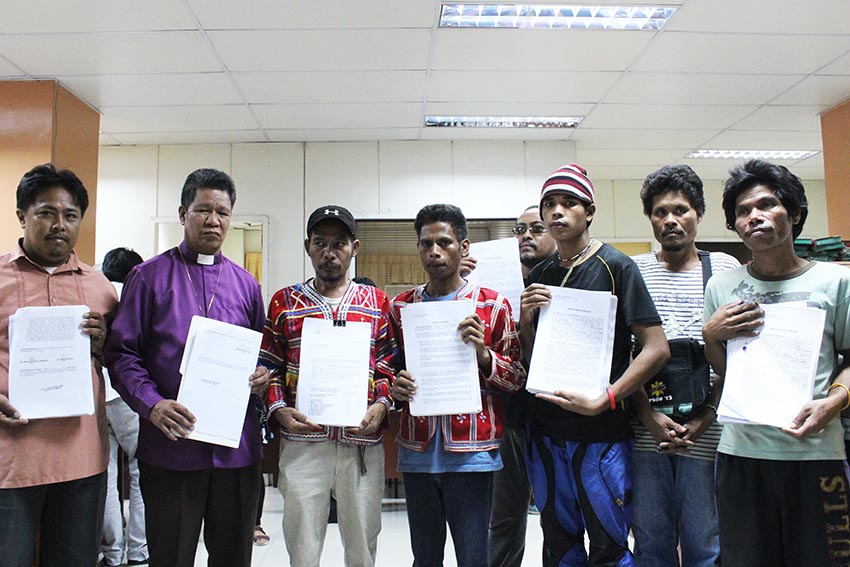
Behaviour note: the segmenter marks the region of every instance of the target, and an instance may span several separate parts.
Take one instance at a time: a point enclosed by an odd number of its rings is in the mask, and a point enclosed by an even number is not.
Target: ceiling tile
[[[817,74],[830,75],[850,75],[850,53],[847,53],[817,71]]]
[[[384,128],[344,129],[334,128],[332,129],[274,129],[266,131],[272,142],[321,142],[344,141],[368,141],[391,140],[417,140],[419,130],[415,128]]]
[[[438,70],[490,70],[621,71],[627,68],[653,37],[653,32],[616,32],[581,30],[477,29],[441,29],[436,31],[436,45],[432,68]]]
[[[602,97],[611,87],[620,76],[620,72],[587,72],[497,71],[438,71],[431,72],[428,91],[428,100],[438,102],[512,102],[516,101],[535,102],[594,102]]]
[[[11,62],[7,60],[0,53],[0,77],[8,78],[11,77],[22,77],[27,75],[25,73]]]
[[[327,129],[336,128],[340,129],[375,128],[418,128],[421,117],[421,103],[385,103],[381,104],[303,104],[281,105],[251,105],[264,129]]]
[[[414,28],[431,28],[436,22],[438,9],[434,2],[424,2],[420,0],[370,0],[368,6],[349,0],[312,0],[308,2],[282,2],[278,0],[251,0],[250,9],[240,2],[223,2],[219,0],[189,0],[189,4],[206,29],[295,29]]]
[[[212,124],[217,131],[257,129],[257,125],[246,105],[210,105],[208,106],[169,106],[147,107],[102,107],[101,130],[116,135],[123,133],[188,132],[209,132]]]
[[[317,71],[340,70],[346,71],[367,70],[422,70],[427,68],[430,31],[413,29],[351,30],[277,30],[223,31],[209,32],[209,36],[230,71]]]
[[[578,145],[577,150],[577,161],[583,166],[598,165],[635,166],[641,166],[645,164],[673,163],[683,158],[690,151],[686,149],[655,149],[651,150],[639,149],[585,149]]]
[[[753,111],[757,107],[747,106],[709,106],[687,105],[643,105],[621,104],[602,104],[597,106],[583,122],[580,128],[637,129],[675,129],[690,130],[719,129],[726,128]]]
[[[188,132],[161,132],[139,133],[124,133],[116,134],[112,137],[119,140],[122,145],[152,145],[175,144],[223,144],[265,142],[265,138],[260,130],[248,130],[242,131],[234,130],[232,131]]]
[[[526,102],[496,102],[478,103],[472,102],[468,103],[458,102],[429,102],[426,106],[426,114],[430,115],[493,116],[584,116],[593,109],[593,104],[570,103],[562,104],[539,102],[532,103]]]
[[[234,73],[233,77],[249,103],[273,104],[278,103],[339,103],[382,102],[420,102],[423,97],[426,75],[425,71],[365,71],[357,72],[338,71],[334,72],[280,72],[258,73]]]
[[[810,36],[752,35],[746,34],[673,32],[667,31],[661,33],[657,41],[653,42],[633,66],[631,70],[667,72],[740,73],[769,74],[810,74],[850,49],[850,36]]]
[[[744,2],[737,0],[687,0],[665,27],[664,30],[710,31],[722,30],[726,32],[748,33],[753,31],[756,22],[759,33],[794,34],[837,34],[850,35],[850,28],[847,24],[850,19],[850,4],[845,0],[820,0],[815,4],[770,0],[748,0]]]
[[[170,31],[164,32],[98,33],[15,36],[0,36],[0,52],[32,75],[43,77],[71,75],[202,72],[221,71],[220,66],[200,33],[191,31]]]
[[[575,131],[571,129],[537,128],[423,128],[421,132],[421,138],[431,140],[495,140],[499,141],[508,140],[518,141],[523,140],[533,141],[540,140],[568,141]]]
[[[604,102],[660,104],[696,104],[715,105],[722,104],[737,105],[741,104],[758,105],[766,103],[802,79],[803,75],[768,75],[762,76],[679,73],[642,73],[630,72],[625,74],[605,98]]]
[[[830,107],[850,98],[850,75],[838,76],[815,75],[808,77],[781,95],[771,101],[771,105],[810,105],[815,104]]]
[[[88,32],[165,30],[195,29],[195,23],[181,2],[170,0],[146,0],[142,2],[134,0],[87,0],[83,2],[71,2],[44,0],[29,0],[25,2],[3,2],[2,9],[3,16],[0,20],[0,34]]]
[[[706,149],[793,150],[821,150],[822,144],[820,132],[812,131],[766,131],[744,130],[725,130],[699,147]]]
[[[672,149],[681,148],[696,148],[716,134],[718,130],[661,130],[649,129],[627,130],[588,129],[583,126],[576,130],[572,139],[576,140],[577,147],[587,149],[597,148],[608,149],[621,149],[634,148],[655,149],[668,148]]]
[[[242,100],[224,73],[195,73],[192,74],[81,76],[57,77],[61,82],[83,100],[95,106],[157,106],[180,105],[237,104]]]
[[[813,131],[820,132],[820,118],[819,113],[825,108],[806,106],[764,106],[742,120],[734,124],[733,129],[740,130],[792,131]]]

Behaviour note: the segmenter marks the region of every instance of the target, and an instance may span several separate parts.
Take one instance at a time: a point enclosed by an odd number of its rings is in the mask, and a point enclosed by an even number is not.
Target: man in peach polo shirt
[[[24,234],[10,252],[0,257],[0,564],[4,567],[30,567],[33,563],[37,535],[41,529],[40,556],[42,567],[93,567],[97,561],[105,494],[108,440],[100,359],[106,332],[105,318],[110,316],[117,303],[116,291],[104,276],[78,260],[74,248],[79,236],[80,224],[88,206],[88,192],[74,173],[47,164],[34,168],[25,174],[17,188],[17,216]],[[9,317],[21,306],[87,305],[90,310],[80,322],[81,330],[91,337],[92,382],[95,399],[95,413],[89,416],[27,420],[8,401],[9,340],[8,335]]]

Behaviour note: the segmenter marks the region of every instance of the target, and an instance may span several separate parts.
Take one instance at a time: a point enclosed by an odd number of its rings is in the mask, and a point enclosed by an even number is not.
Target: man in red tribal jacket
[[[423,301],[473,300],[476,309],[458,327],[464,342],[475,345],[483,409],[480,413],[419,417],[410,416],[408,403],[403,405],[399,436],[399,470],[403,472],[414,564],[423,566],[442,565],[447,523],[451,531],[458,567],[486,567],[493,472],[502,468],[499,446],[502,435],[504,412],[498,391],[518,391],[524,384],[525,372],[520,363],[520,348],[509,305],[500,293],[468,283],[459,274],[461,260],[468,252],[469,243],[466,219],[460,209],[451,205],[428,205],[418,213],[415,223],[418,239],[417,246],[422,264],[429,277],[428,283],[397,296],[392,303],[393,322],[402,341],[400,310],[408,304]],[[400,402],[409,401],[416,393],[415,377],[402,369],[393,384],[393,398]]]
[[[260,357],[273,374],[267,398],[268,412],[281,424],[280,489],[284,498],[284,537],[292,566],[318,567],[325,535],[331,492],[337,500],[338,520],[344,543],[345,564],[372,567],[375,563],[377,540],[381,525],[381,503],[384,481],[384,455],[382,443],[382,425],[390,407],[389,389],[393,376],[391,360],[397,353],[390,320],[390,303],[385,293],[374,287],[357,284],[346,277],[352,259],[359,249],[355,222],[350,212],[343,207],[332,205],[315,210],[308,219],[305,246],[316,274],[315,278],[280,290],[271,298]],[[306,318],[371,323],[370,375],[367,412],[358,427],[317,426],[295,408],[299,370],[302,327]]]

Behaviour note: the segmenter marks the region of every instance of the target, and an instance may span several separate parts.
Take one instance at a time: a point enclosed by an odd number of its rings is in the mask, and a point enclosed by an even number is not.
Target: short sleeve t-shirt
[[[838,352],[850,349],[850,271],[845,267],[816,261],[808,270],[792,278],[778,281],[766,281],[751,276],[745,267],[715,275],[710,280],[706,290],[704,320],[708,320],[719,307],[734,301],[756,301],[763,304],[796,302],[827,311],[813,391],[813,399],[824,398],[839,369]],[[822,432],[797,439],[775,427],[759,425],[725,424],[718,448],[719,452],[742,457],[775,460],[839,460],[845,457],[842,427],[837,417],[826,426]]]
[[[612,364],[610,379],[612,384],[621,377],[629,365],[631,353],[631,325],[660,325],[661,321],[637,267],[632,259],[609,245],[604,244],[595,254],[574,268],[567,281],[563,282],[568,270],[561,267],[555,254],[538,265],[529,274],[525,284],[538,283],[551,286],[563,285],[568,288],[610,292],[618,297]],[[531,397],[528,409],[530,423],[543,434],[554,439],[582,442],[609,442],[630,439],[632,434],[628,416],[621,406],[616,410],[606,411],[599,415],[590,417],[567,411],[549,402]],[[564,366],[570,364],[570,360],[563,360]]]

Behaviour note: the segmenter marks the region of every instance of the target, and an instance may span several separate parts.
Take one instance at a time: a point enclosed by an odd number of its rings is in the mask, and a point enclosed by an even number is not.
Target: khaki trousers
[[[381,505],[384,483],[384,453],[382,444],[361,448],[331,441],[317,442],[292,441],[281,439],[279,488],[284,498],[283,531],[291,567],[318,567],[326,533],[331,494],[336,498],[338,521],[343,546],[346,567],[374,567],[377,547],[377,539],[381,529]],[[362,475],[359,451],[363,451],[363,459],[367,472]]]

